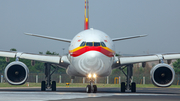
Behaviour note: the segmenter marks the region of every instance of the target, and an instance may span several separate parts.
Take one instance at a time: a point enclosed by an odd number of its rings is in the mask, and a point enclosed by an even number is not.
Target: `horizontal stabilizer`
[[[143,37],[147,36],[147,34],[143,35],[139,35],[126,37],[116,38],[112,39],[112,41],[118,41],[123,40],[136,38]]]
[[[72,41],[70,39],[66,39],[53,37],[41,35],[28,33],[24,33],[27,35],[39,37],[44,38],[55,40],[59,41],[68,42],[70,43]]]

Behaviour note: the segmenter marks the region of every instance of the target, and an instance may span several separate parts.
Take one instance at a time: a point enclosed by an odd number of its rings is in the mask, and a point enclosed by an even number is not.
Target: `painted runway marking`
[[[95,93],[97,94],[91,93],[83,93],[67,92],[0,92],[0,99],[1,97],[0,101],[13,101],[11,100],[16,101],[43,101],[54,100],[69,99],[82,98],[95,97],[112,96],[116,95],[119,96],[141,96],[139,95],[144,96],[165,96],[174,95],[172,94],[144,94],[128,93]]]

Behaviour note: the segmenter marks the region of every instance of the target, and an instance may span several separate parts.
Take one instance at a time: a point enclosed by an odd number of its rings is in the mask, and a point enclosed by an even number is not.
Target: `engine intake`
[[[162,64],[159,64],[155,66],[151,69],[150,76],[151,74],[151,79],[154,85],[160,87],[169,87],[173,82],[175,77],[175,73],[173,68],[169,65],[164,63],[160,63]]]
[[[23,63],[19,61],[16,61],[12,62],[6,66],[4,73],[5,74],[5,78],[7,81],[9,83],[13,85],[21,85],[25,83],[28,77],[29,71],[28,67]]]

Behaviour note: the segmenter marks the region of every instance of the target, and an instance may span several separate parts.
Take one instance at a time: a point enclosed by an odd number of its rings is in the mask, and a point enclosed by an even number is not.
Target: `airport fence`
[[[72,81],[71,77],[66,74],[64,74],[54,73],[51,78],[51,81],[56,81],[58,83],[88,83],[88,79],[87,78],[79,77],[74,77],[76,78],[72,80],[74,81]],[[126,78],[123,74],[117,75],[119,74],[115,74],[111,75],[107,77],[97,77],[96,82],[96,83],[107,84],[120,84],[120,82],[126,82]],[[152,84],[150,77],[150,74],[148,73],[146,74],[134,74],[133,77],[132,81],[135,82],[137,83],[135,84]],[[27,82],[38,83],[39,83],[44,80],[45,80],[45,76],[44,73],[29,73],[29,76]],[[175,77],[175,79],[173,83],[173,85],[180,85],[180,76],[178,73]],[[2,72],[1,74],[0,72],[1,78],[0,78],[1,83],[4,82],[6,82],[4,77]]]

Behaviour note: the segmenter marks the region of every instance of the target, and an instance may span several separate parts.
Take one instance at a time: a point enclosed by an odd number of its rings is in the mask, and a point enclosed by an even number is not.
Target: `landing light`
[[[91,78],[93,77],[94,78],[98,77],[97,76],[95,73],[93,74],[88,74],[88,77]]]
[[[88,77],[91,78],[91,74],[89,74]]]
[[[116,62],[119,63],[119,61]]]
[[[93,74],[93,77],[96,78],[96,74]]]

